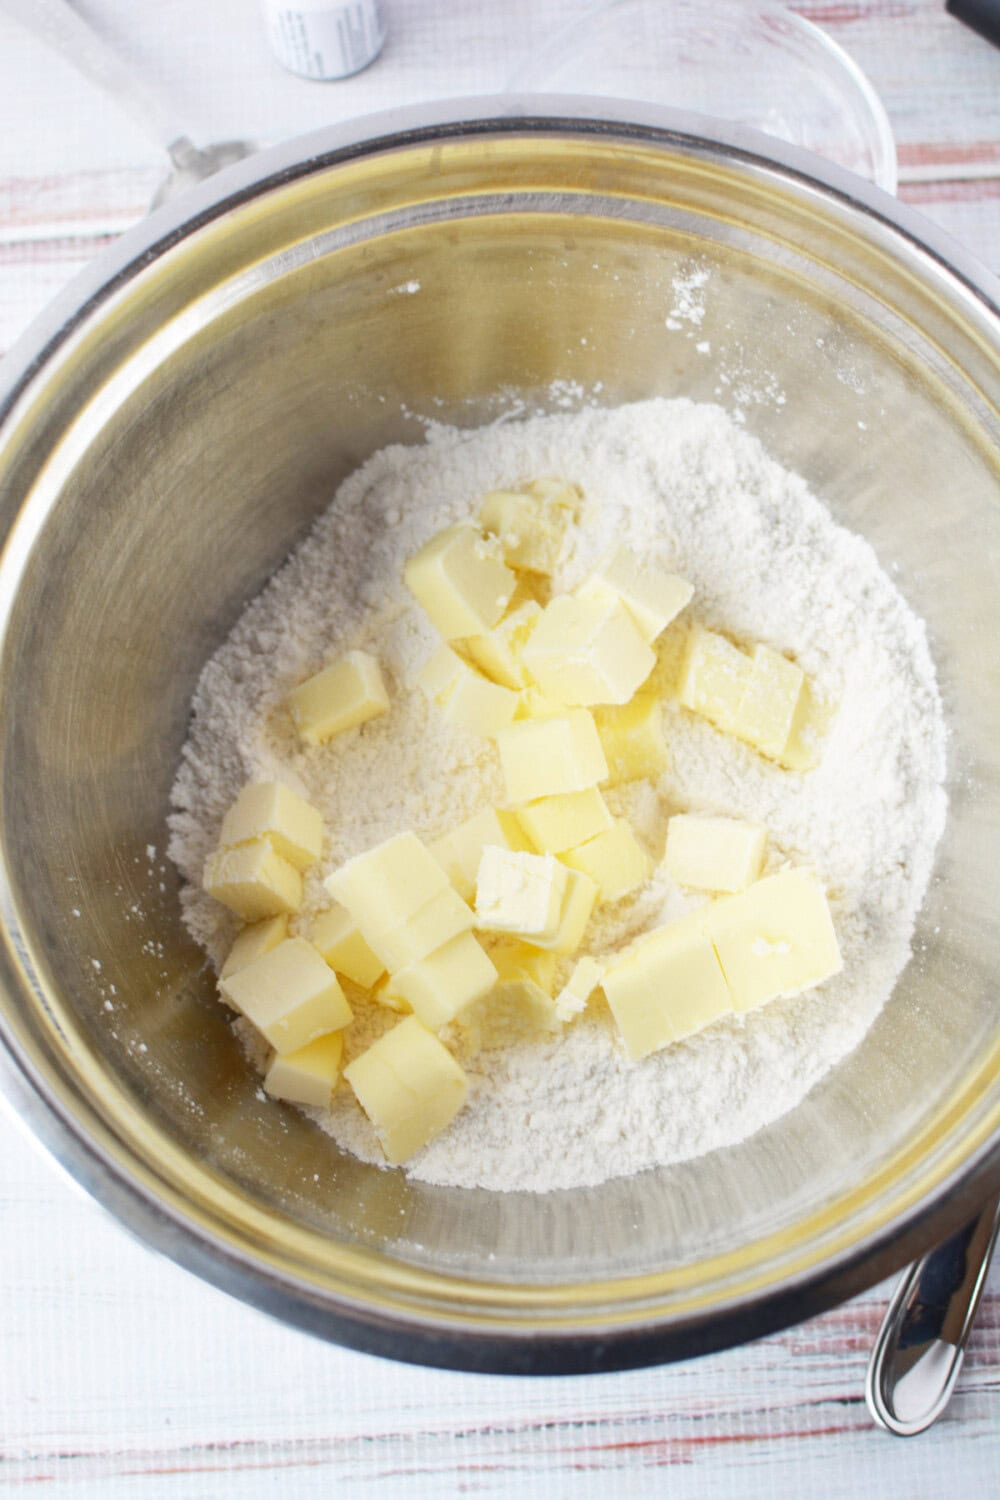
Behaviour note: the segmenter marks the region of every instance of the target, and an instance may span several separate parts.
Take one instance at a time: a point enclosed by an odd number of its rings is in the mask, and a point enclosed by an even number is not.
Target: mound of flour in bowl
[[[436,530],[473,512],[482,493],[551,474],[575,481],[584,506],[554,584],[571,589],[612,546],[624,544],[684,574],[696,587],[691,617],[738,637],[791,652],[837,709],[818,769],[802,776],[783,771],[671,703],[664,712],[670,765],[657,784],[635,783],[606,792],[614,813],[627,816],[656,862],[662,854],[667,818],[676,811],[706,811],[753,819],[769,829],[771,868],[787,859],[815,866],[827,886],[844,961],[843,973],[813,992],[726,1020],[635,1065],[628,1061],[603,1002],[555,1037],[481,1038],[478,1052],[458,1032],[449,1039],[469,1077],[469,1101],[450,1127],[406,1166],[413,1176],[441,1184],[541,1191],[589,1185],[735,1143],[786,1112],[864,1036],[903,967],[945,816],[943,715],[924,630],[864,540],[836,525],[826,508],[716,406],[658,399],[616,409],[535,418],[470,432],[435,429],[424,446],[383,449],[345,482],[308,537],[252,604],[203,672],[174,793],[170,853],[187,881],[183,915],[192,934],[220,964],[235,931],[233,919],[198,888],[204,860],[216,843],[223,814],[247,779],[284,779],[322,811],[328,832],[323,862],[309,873],[301,931],[326,900],[321,881],[341,861],[406,828],[433,839],[503,793],[493,745],[449,727],[413,682],[438,638],[401,583],[403,564]],[[290,688],[334,655],[360,646],[381,661],[392,701],[391,712],[316,749],[300,747],[283,703]],[[587,932],[585,950],[606,953],[689,908],[691,898],[656,876],[642,891],[599,910]],[[345,1085],[330,1112],[315,1116],[341,1146],[369,1161],[381,1160],[374,1133]],[[359,998],[344,1046],[349,1060],[399,1018]]]

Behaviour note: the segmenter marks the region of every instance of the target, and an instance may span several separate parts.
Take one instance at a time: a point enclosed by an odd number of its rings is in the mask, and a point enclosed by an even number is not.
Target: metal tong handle
[[[965,1349],[986,1280],[1000,1225],[1000,1199],[991,1199],[977,1218],[946,1242],[913,1264],[900,1279],[882,1323],[869,1361],[865,1398],[873,1418],[885,1429],[898,1436],[913,1436],[930,1426],[948,1403],[963,1362]]]

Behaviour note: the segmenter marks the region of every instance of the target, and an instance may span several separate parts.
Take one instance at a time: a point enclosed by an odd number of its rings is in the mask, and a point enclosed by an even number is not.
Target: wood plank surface
[[[701,1361],[614,1376],[533,1381],[417,1371],[330,1347],[275,1324],[194,1279],[132,1241],[0,1117],[0,1494],[53,1493],[113,1500],[212,1500],[216,1497],[449,1496],[640,1497],[851,1500],[863,1493],[889,1500],[938,1500],[949,1495],[1000,1496],[1000,1278],[993,1278],[954,1401],[944,1419],[926,1436],[905,1445],[873,1429],[862,1401],[865,1364],[889,1288],[882,1287],[824,1316],[763,1341]],[[80,5],[158,85],[193,136],[278,140],[350,115],[415,99],[500,88],[519,57],[587,8],[582,0],[387,0],[391,38],[380,65],[355,79],[326,87],[296,81],[271,62],[250,0],[161,0],[155,7],[116,0],[80,0]],[[144,211],[163,170],[158,151],[129,120],[3,16],[0,2],[0,350],[6,349],[55,293]],[[1000,271],[1000,53],[947,15],[939,0],[816,1],[795,7],[830,32],[867,72],[887,107],[899,148],[901,196]]]

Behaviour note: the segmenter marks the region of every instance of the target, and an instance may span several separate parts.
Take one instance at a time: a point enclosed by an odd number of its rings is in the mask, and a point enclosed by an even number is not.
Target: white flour
[[[234,932],[231,920],[197,888],[204,859],[216,841],[223,813],[247,778],[281,777],[323,810],[329,835],[324,861],[308,878],[306,913],[323,903],[321,878],[344,859],[407,827],[433,838],[503,793],[494,749],[487,743],[450,729],[411,684],[436,637],[401,585],[402,564],[437,528],[470,512],[481,493],[552,473],[576,481],[586,498],[582,521],[555,585],[572,588],[611,545],[622,543],[667,562],[696,585],[691,617],[791,653],[838,707],[819,768],[802,778],[774,768],[739,743],[668,704],[665,725],[671,765],[655,789],[643,782],[606,794],[659,860],[670,813],[684,809],[741,815],[767,825],[774,864],[786,857],[815,865],[828,886],[844,960],[844,974],[807,995],[723,1022],[634,1066],[626,1060],[606,1008],[598,1005],[556,1037],[488,1046],[478,1054],[458,1029],[449,1039],[470,1076],[470,1101],[450,1128],[407,1166],[413,1176],[445,1184],[540,1191],[591,1184],[735,1143],[787,1111],[863,1037],[908,958],[911,933],[945,815],[943,718],[924,630],[863,540],[840,528],[799,478],[784,471],[718,407],[657,400],[612,410],[537,418],[466,433],[435,429],[424,448],[387,448],[346,481],[308,539],[250,607],[203,673],[175,792],[170,853],[189,882],[183,910],[191,932],[219,962]],[[318,749],[300,750],[282,705],[288,689],[334,654],[360,645],[380,656],[393,702],[391,713]],[[606,952],[693,903],[665,879],[600,912],[588,932],[587,950]],[[377,1162],[376,1138],[345,1087],[321,1122],[343,1147]],[[349,1056],[362,1049],[396,1018],[352,993],[356,1020],[345,1036]]]

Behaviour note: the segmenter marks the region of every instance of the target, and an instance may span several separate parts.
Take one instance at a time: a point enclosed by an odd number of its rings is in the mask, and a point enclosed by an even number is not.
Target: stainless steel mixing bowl
[[[482,102],[376,122],[367,140],[334,129],[245,163],[123,238],[7,361],[0,390],[2,782],[2,1013],[5,1089],[19,1115],[84,1185],[146,1239],[225,1289],[330,1338],[410,1360],[496,1370],[593,1370],[704,1352],[800,1318],[870,1283],[961,1220],[994,1172],[1000,1113],[1000,928],[995,891],[1000,803],[1000,677],[996,663],[1000,324],[995,284],[927,225],[883,195],[774,143],[651,111],[622,126],[559,100],[545,117],[529,103]],[[349,471],[384,442],[421,439],[420,416],[477,424],[513,397],[546,407],[578,382],[610,404],[659,393],[740,404],[748,427],[875,547],[929,627],[951,725],[951,815],[908,969],[866,1041],[792,1113],[735,1149],[591,1190],[538,1196],[438,1189],[348,1159],[296,1112],[262,1101],[213,995],[212,976],[179,922],[177,879],[162,866],[168,798],[199,668]],[[707,269],[704,322],[672,317],[674,280]]]

